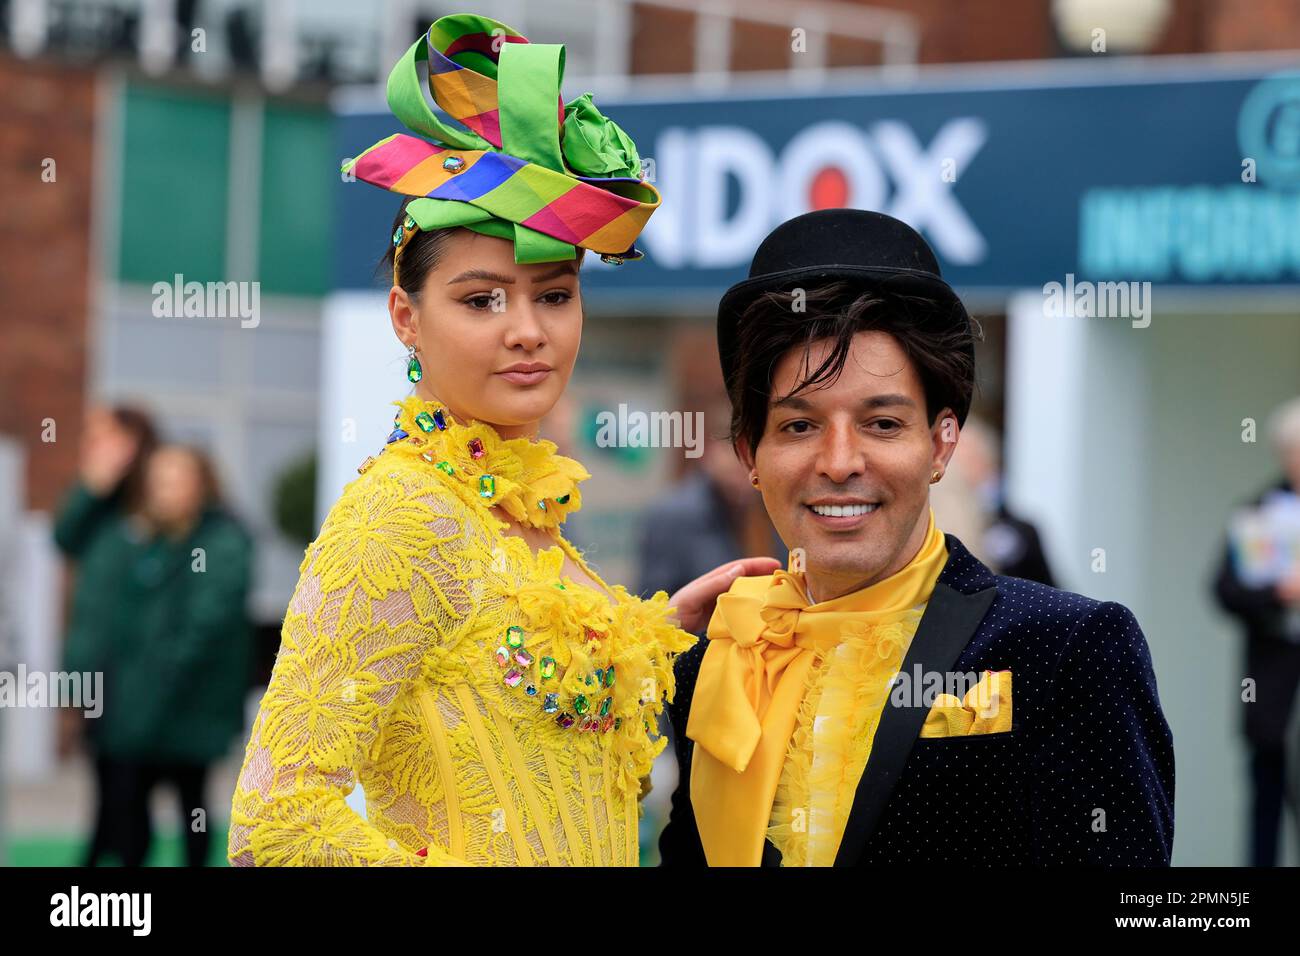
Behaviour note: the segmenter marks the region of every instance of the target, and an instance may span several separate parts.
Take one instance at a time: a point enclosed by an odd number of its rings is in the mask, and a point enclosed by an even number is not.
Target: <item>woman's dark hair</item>
[[[120,428],[133,435],[137,442],[135,454],[119,485],[122,504],[128,509],[135,509],[140,504],[143,495],[146,464],[149,456],[158,445],[158,434],[151,415],[141,408],[127,404],[119,404],[109,407],[109,413]]]
[[[803,372],[791,395],[836,382],[847,359],[854,336],[861,331],[882,331],[894,337],[918,371],[924,387],[929,424],[947,406],[963,419],[970,406],[976,380],[970,351],[977,336],[975,327],[939,334],[922,327],[917,314],[942,307],[932,299],[867,291],[849,282],[837,281],[802,290],[764,293],[751,302],[740,317],[736,366],[727,390],[732,402],[731,436],[733,443],[746,442],[752,455],[765,431],[774,373],[779,360],[793,349],[803,349]],[[830,339],[834,346],[817,368],[810,368],[809,353],[814,343]]]
[[[398,284],[409,296],[418,297],[428,275],[438,264],[441,259],[447,239],[457,227],[426,231],[418,230],[408,239],[402,253],[398,273]],[[391,237],[401,225],[406,215],[406,208],[412,200],[420,197],[408,196],[403,201],[394,218],[385,253],[375,268],[376,277],[385,274],[391,278],[395,249]]]
[[[398,284],[409,296],[417,297],[423,289],[427,276],[440,262],[448,239],[460,226],[427,231],[419,230],[408,239],[402,253],[398,273]],[[412,196],[404,199],[393,220],[385,253],[375,267],[374,275],[391,277],[395,250],[391,240],[393,235],[401,225],[406,215],[406,208],[412,200],[418,198]],[[580,270],[585,256],[585,249],[578,247],[577,264]]]

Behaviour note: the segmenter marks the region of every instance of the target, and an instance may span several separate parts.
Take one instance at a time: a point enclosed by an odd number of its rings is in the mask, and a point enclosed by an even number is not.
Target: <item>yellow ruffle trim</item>
[[[920,607],[878,624],[855,622],[844,625],[842,642],[818,654],[807,677],[807,684],[775,797],[767,837],[782,854],[782,866],[832,866],[894,677],[898,672],[924,610]]]
[[[640,797],[643,779],[668,741],[658,733],[663,704],[672,701],[675,693],[673,658],[693,645],[698,638],[680,629],[664,591],[642,600],[622,587],[605,585],[575,551],[558,547],[535,553],[535,571],[524,584],[501,597],[514,601],[522,613],[530,653],[556,659],[556,677],[540,689],[559,693],[562,711],[580,694],[589,698],[593,714],[605,696],[612,696],[610,715],[617,721],[617,729],[604,733],[561,728],[554,720],[544,720],[538,729],[540,743],[557,751],[576,749],[590,759],[599,761],[606,747],[618,772],[615,778],[624,797]],[[594,579],[607,588],[614,600],[561,574],[566,550]],[[613,688],[597,688],[586,683],[586,676],[612,665],[616,671]]]
[[[382,453],[420,459],[423,466],[436,471],[461,492],[461,497],[489,507],[498,507],[517,523],[538,528],[553,528],[561,526],[568,514],[578,511],[582,505],[578,484],[591,476],[578,461],[560,455],[552,441],[523,438],[504,439],[489,425],[477,421],[466,424],[456,423],[444,407],[414,395],[391,403],[399,407],[393,423],[409,437],[387,444]],[[431,415],[442,409],[447,428],[425,432],[416,419],[422,411]],[[481,442],[484,454],[477,459],[472,456],[469,445],[475,439]],[[485,495],[482,476],[491,476],[491,495]],[[453,469],[450,475],[436,465],[443,461]]]

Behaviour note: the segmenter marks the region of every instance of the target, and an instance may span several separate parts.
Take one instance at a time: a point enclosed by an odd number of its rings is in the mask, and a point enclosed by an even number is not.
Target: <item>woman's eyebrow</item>
[[[531,281],[534,283],[539,283],[557,278],[566,275],[576,275],[578,271],[576,260],[573,262],[567,262],[563,263],[556,268],[545,273],[533,277]]]
[[[470,269],[449,280],[447,284],[455,284],[461,282],[474,280],[489,281],[505,285],[514,284],[514,279],[491,271],[480,269]],[[547,281],[566,275],[576,274],[578,270],[576,264],[570,262],[561,265],[555,269],[534,277],[529,281],[536,283]]]
[[[514,279],[482,269],[470,269],[447,281],[449,285],[465,281],[476,280],[492,281],[502,284],[514,284]]]

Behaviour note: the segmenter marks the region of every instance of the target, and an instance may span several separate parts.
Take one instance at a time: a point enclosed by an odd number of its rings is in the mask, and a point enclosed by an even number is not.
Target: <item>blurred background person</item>
[[[118,528],[126,515],[140,507],[146,462],[157,444],[157,431],[150,414],[131,405],[97,406],[89,411],[80,441],[78,478],[66,493],[56,516],[53,532],[56,545],[66,559],[71,594],[65,617],[68,622],[64,648],[96,640],[85,632],[101,624],[95,613],[102,595],[111,593],[119,573],[112,560]],[[82,865],[95,866],[106,851],[117,852],[117,848],[108,846],[109,829],[106,819],[106,795],[122,774],[116,762],[93,747],[89,748],[93,764],[96,799],[95,823]],[[59,709],[58,752],[62,758],[70,754],[81,731],[82,713],[73,709]],[[79,619],[75,616],[77,607],[83,609]]]
[[[974,542],[967,548],[987,565],[1000,573],[1056,586],[1037,528],[1029,521],[1013,513],[1006,504],[1002,474],[1000,443],[995,431],[980,418],[972,414],[961,429],[958,444],[942,480],[931,489],[931,499],[937,523],[964,543]]]
[[[788,555],[728,438],[732,410],[722,382],[716,344],[711,329],[679,330],[671,353],[676,409],[688,415],[703,409],[704,435],[702,454],[698,459],[681,458],[678,472],[669,488],[649,505],[644,515],[638,550],[639,592],[646,597],[661,589],[671,594],[703,573],[741,557],[773,556],[785,565]]]
[[[731,411],[724,398],[704,412],[706,436],[698,466],[689,470],[647,508],[639,549],[639,592],[646,597],[661,589],[671,594],[696,577],[740,557],[773,556],[785,564],[787,554],[763,508],[761,498],[750,485],[745,468],[736,457],[725,434]]]
[[[1250,862],[1253,866],[1275,866],[1278,860],[1283,806],[1297,797],[1292,790],[1288,797],[1286,739],[1300,677],[1300,500],[1300,396],[1283,404],[1273,413],[1268,430],[1283,476],[1264,490],[1235,515],[1212,588],[1220,606],[1239,621],[1246,636],[1244,677],[1252,681],[1253,697],[1243,691],[1244,713],[1243,729],[1249,746],[1251,791]]]
[[[210,764],[223,755],[243,727],[243,704],[251,661],[251,627],[246,611],[252,547],[246,531],[223,507],[213,464],[204,452],[189,446],[162,445],[147,457],[138,507],[107,518],[91,549],[82,556],[83,579],[78,588],[64,658],[65,670],[103,672],[103,714],[85,726],[88,745],[104,769],[100,779],[99,811],[85,862],[92,864],[111,851],[126,866],[142,865],[151,843],[150,795],[160,782],[179,790],[187,865],[204,865],[209,845],[205,784]],[[71,522],[59,522],[65,540],[76,538],[66,531]]]

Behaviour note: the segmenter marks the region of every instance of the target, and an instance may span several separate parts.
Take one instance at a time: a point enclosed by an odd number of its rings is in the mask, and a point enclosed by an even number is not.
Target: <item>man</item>
[[[933,523],[928,485],[941,479],[970,405],[974,379],[974,332],[965,308],[941,277],[933,252],[912,228],[883,214],[838,208],[805,214],[778,227],[757,250],[748,278],[730,289],[720,303],[718,328],[723,370],[732,401],[734,445],[791,555],[791,571],[740,579],[718,601],[705,641],[680,657],[672,709],[681,777],[660,846],[663,865],[832,865],[945,863],[975,865],[1167,865],[1172,851],[1174,772],[1172,737],[1161,710],[1147,642],[1127,608],[991,572]]]
[[[1238,619],[1245,633],[1245,676],[1254,681],[1255,694],[1243,702],[1243,731],[1249,745],[1251,791],[1250,866],[1269,867],[1277,865],[1283,808],[1287,802],[1296,803],[1296,796],[1287,794],[1287,733],[1300,683],[1300,566],[1251,568],[1250,554],[1283,556],[1292,553],[1300,509],[1300,397],[1281,405],[1270,421],[1271,438],[1283,476],[1255,498],[1238,515],[1239,534],[1230,536],[1222,551],[1212,588],[1221,608]],[[1253,545],[1246,531],[1255,528]]]

